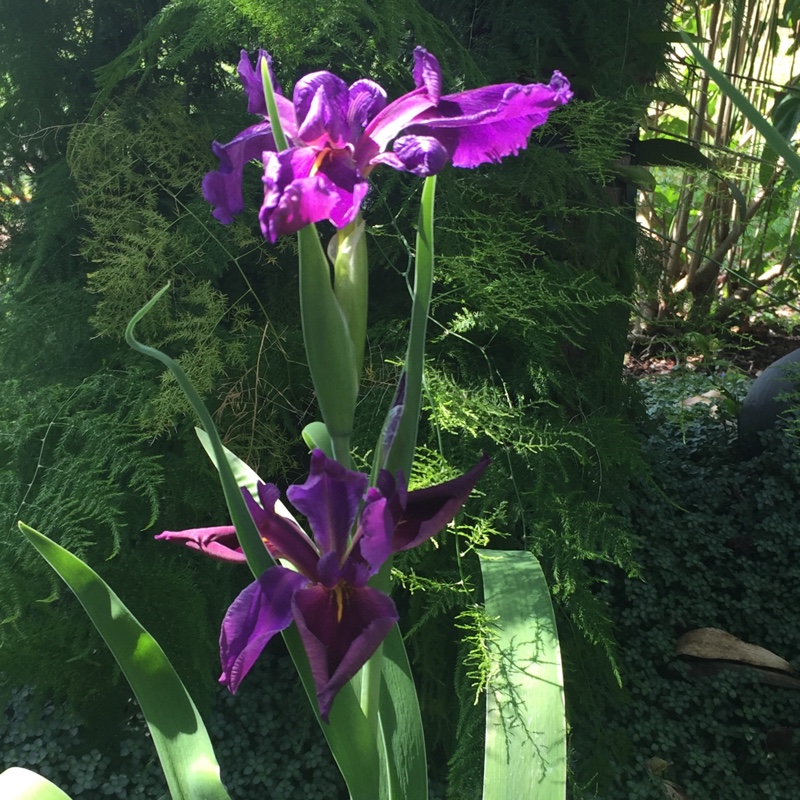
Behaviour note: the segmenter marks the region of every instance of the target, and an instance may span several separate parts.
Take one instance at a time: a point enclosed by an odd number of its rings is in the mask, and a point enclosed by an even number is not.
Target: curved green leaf
[[[382,644],[382,680],[379,704],[379,725],[382,738],[383,760],[386,771],[384,789],[381,796],[387,800],[427,800],[428,794],[427,764],[423,728],[417,693],[404,643],[399,627],[395,625]]]
[[[786,161],[787,166],[794,172],[796,176],[800,176],[800,157],[789,142],[778,131],[728,79],[725,75],[714,66],[692,42],[688,35],[683,34],[683,39],[698,62],[714,80],[723,92],[762,135],[773,150]]]
[[[550,593],[538,561],[529,552],[479,550],[478,554],[483,577],[486,613],[495,623],[496,638],[492,641],[493,671],[487,685],[486,734],[483,800],[519,800],[524,797],[539,800],[564,800],[566,793],[566,771],[567,763],[565,710],[560,651]]]
[[[173,800],[231,800],[219,777],[219,766],[202,720],[192,700],[162,649],[102,579],[78,558],[40,533],[20,521],[19,529],[75,594],[113,654],[134,691],[150,730]]]
[[[210,414],[180,365],[160,350],[140,343],[135,337],[135,326],[152,308],[170,287],[168,283],[133,316],[126,328],[125,335],[126,341],[134,350],[159,361],[169,369],[192,406],[208,436],[214,455],[214,462],[218,465],[221,484],[232,522],[252,573],[257,578],[274,563],[269,555],[257,530],[248,512],[235,477],[228,465],[222,444]]]
[[[4,800],[72,800],[69,796],[54,784],[45,778],[27,769],[16,767],[11,767],[0,774],[0,797]]]

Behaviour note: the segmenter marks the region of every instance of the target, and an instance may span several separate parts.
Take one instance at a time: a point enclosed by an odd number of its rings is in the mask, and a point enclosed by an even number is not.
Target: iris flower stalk
[[[440,65],[433,55],[420,46],[414,50],[413,90],[390,103],[380,85],[364,78],[349,85],[329,71],[314,72],[297,81],[291,100],[283,96],[272,74],[270,56],[262,49],[254,66],[243,50],[238,69],[248,100],[248,111],[262,118],[226,144],[212,145],[221,165],[204,177],[203,192],[219,222],[228,223],[243,209],[242,176],[246,163],[260,159],[264,192],[259,217],[262,233],[271,243],[284,234],[297,233],[300,255],[300,297],[305,346],[319,404],[341,470],[350,465],[349,442],[363,358],[366,325],[367,263],[361,210],[373,168],[383,165],[421,177],[433,177],[449,163],[469,169],[517,153],[526,146],[531,131],[546,121],[550,112],[573,97],[567,79],[556,71],[548,84],[499,84],[442,96]],[[361,517],[355,509],[349,524],[356,527],[343,550],[343,534],[325,534],[309,515],[314,538],[301,547],[295,526],[294,578],[269,570],[251,586],[237,617],[259,620],[257,606],[266,597],[273,616],[269,624],[254,623],[248,635],[227,638],[226,652],[238,652],[229,669],[234,677],[274,632],[296,621],[313,664],[321,711],[330,707],[331,697],[342,686],[341,673],[353,677],[352,663],[364,664],[394,623],[382,598],[392,553],[401,548],[389,546],[380,560],[364,555],[364,548],[388,535],[363,521],[375,513],[372,504],[389,500],[389,494],[371,498],[366,494]],[[318,602],[314,607],[319,619],[326,619],[327,646],[338,653],[325,673],[313,655],[312,631],[302,611],[312,587]],[[399,418],[399,453],[387,457],[404,465],[400,473],[379,472],[374,493],[389,474],[403,488],[411,467],[417,426]],[[381,663],[370,660],[362,686],[362,707],[373,722]],[[413,320],[427,319],[432,277],[432,241],[426,241],[431,263],[424,286],[415,291]],[[279,541],[263,530],[274,492],[250,510],[268,547],[282,549]],[[373,607],[368,629],[357,635],[345,610],[347,598],[358,608]],[[327,219],[338,231],[326,256],[313,225]],[[412,360],[421,368],[424,352],[424,323],[410,343],[406,369]],[[421,381],[410,381],[406,410],[418,415]],[[311,468],[331,475],[334,468],[315,453]],[[332,481],[344,493],[347,480]],[[334,539],[340,543],[331,550],[328,544]]]

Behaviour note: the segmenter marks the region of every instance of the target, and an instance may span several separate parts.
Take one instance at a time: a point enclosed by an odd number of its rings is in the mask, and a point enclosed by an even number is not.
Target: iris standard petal
[[[236,692],[242,680],[250,670],[268,642],[274,635],[288,627],[292,620],[292,597],[307,581],[301,574],[277,566],[269,569],[256,581],[243,590],[229,608],[222,623],[220,638],[220,652],[222,672],[219,682],[227,686],[232,693]]]
[[[470,168],[489,162],[495,162],[508,155],[515,154],[526,147],[531,131],[545,122],[551,111],[569,101],[572,96],[567,79],[555,72],[550,84],[504,84],[485,87],[443,97],[437,107],[423,112],[406,131],[411,134],[436,137],[450,150],[454,166]]]
[[[435,104],[439,102],[441,94],[441,69],[437,58],[422,47],[417,46],[414,51],[414,65],[412,73],[417,89],[423,86]]]
[[[376,115],[387,105],[387,95],[384,89],[374,81],[363,79],[357,81],[350,86],[348,92],[349,98],[347,116],[350,127],[351,141],[355,142],[363,130]]]
[[[260,506],[246,490],[242,491],[249,512],[262,539],[282,557],[289,561],[310,580],[318,580],[316,565],[319,559],[319,555],[308,537],[295,522],[277,513],[274,508],[278,495],[277,487],[271,484],[262,484],[258,486],[261,503]]]
[[[283,96],[279,85],[273,74],[272,57],[265,51],[261,49],[257,58],[255,70],[253,68],[246,50],[242,50],[240,60],[237,69],[248,99],[248,112],[252,114],[260,114],[267,122],[268,115],[261,71],[261,61],[266,59],[271,78],[282,129],[286,135],[291,138],[296,137],[297,129],[293,104],[289,99]]]
[[[349,89],[341,78],[327,71],[320,71],[308,75],[300,79],[295,86],[293,95],[295,112],[298,126],[297,137],[306,145],[321,147],[329,144],[336,148],[343,147],[349,140],[350,129],[347,119],[349,100]]]
[[[213,216],[225,225],[231,223],[234,215],[239,213],[245,208],[242,193],[242,180],[244,167],[249,161],[261,158],[263,151],[275,149],[275,145],[270,125],[266,123],[259,123],[244,130],[226,145],[214,141],[211,148],[220,161],[219,169],[206,174],[202,183],[203,197],[214,206]]]
[[[240,546],[233,526],[221,526],[178,531],[165,531],[153,538],[159,540],[180,542],[189,548],[199,551],[218,560],[240,563],[246,563],[246,559]]]
[[[240,55],[240,59],[237,70],[248,100],[247,112],[253,114],[259,114],[264,117],[268,116],[261,73],[261,61],[266,57],[270,73],[272,73],[272,59],[266,51],[260,48],[256,61],[256,66],[254,70],[248,52],[243,49]],[[273,85],[277,90],[277,86],[273,80]]]
[[[356,588],[344,584],[334,589],[310,585],[297,591],[293,599],[295,620],[308,656],[317,692],[321,718],[326,722],[336,694],[360,669],[372,655],[399,618],[396,608],[390,597],[370,587]]]
[[[381,485],[369,489],[359,521],[359,527],[353,542],[353,552],[352,557],[355,561],[362,560],[368,565],[370,577],[378,572],[394,550],[393,545],[393,537],[394,531],[402,515],[402,507],[398,500],[394,480],[388,472],[384,470],[379,478],[379,482],[384,474],[389,477],[389,486],[384,480],[383,487],[386,492],[381,491]]]
[[[484,454],[477,464],[467,473],[457,478],[435,486],[409,492],[406,498],[402,514],[394,530],[392,548],[394,552],[412,548],[424,542],[442,530],[458,513],[479,479],[490,464],[490,458]]]
[[[323,451],[315,449],[312,454],[309,475],[304,483],[290,486],[287,491],[287,496],[294,507],[307,518],[317,545],[321,553],[335,552],[341,562],[347,549],[351,531],[368,484],[368,478],[366,474],[347,469],[336,461],[327,457]]]

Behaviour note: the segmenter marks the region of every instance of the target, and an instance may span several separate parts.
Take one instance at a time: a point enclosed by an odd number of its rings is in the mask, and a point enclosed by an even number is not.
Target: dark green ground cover
[[[721,385],[741,398],[747,382],[733,375],[715,378],[681,371],[640,383],[648,413],[643,430],[643,453],[652,477],[633,486],[625,509],[640,543],[635,552],[643,579],[626,579],[611,573],[600,595],[608,602],[617,635],[623,687],[618,706],[607,716],[604,740],[586,741],[578,724],[573,741],[576,766],[598,774],[601,788],[587,796],[624,800],[664,797],[663,778],[684,788],[688,798],[792,799],[800,792],[799,752],[800,690],[767,684],[755,670],[738,668],[711,669],[674,653],[678,636],[696,628],[715,627],[770,650],[797,666],[800,649],[800,519],[800,449],[797,439],[783,433],[768,434],[766,452],[750,461],[742,461],[735,447],[735,421],[722,403],[686,407],[682,401]]]

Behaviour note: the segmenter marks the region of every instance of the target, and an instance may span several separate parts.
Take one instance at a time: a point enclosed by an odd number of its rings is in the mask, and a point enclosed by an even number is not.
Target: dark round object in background
[[[792,403],[783,396],[800,390],[800,349],[796,349],[769,365],[754,382],[744,400],[738,416],[738,441],[742,455],[748,459],[760,454],[764,449],[758,433],[775,427],[780,416],[791,408]]]

